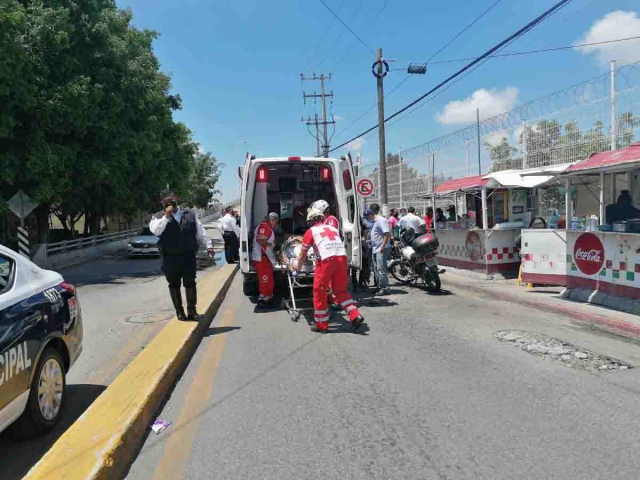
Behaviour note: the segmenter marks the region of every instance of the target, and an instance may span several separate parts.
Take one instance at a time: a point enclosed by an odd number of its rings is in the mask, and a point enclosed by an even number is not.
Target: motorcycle
[[[444,270],[439,270],[437,259],[437,252],[439,245],[438,239],[429,234],[418,236],[412,228],[404,230],[401,234],[399,247],[401,258],[394,259],[389,265],[389,271],[393,278],[406,285],[416,284],[420,282],[424,283],[428,291],[435,292],[440,291],[441,287],[440,273],[444,273]]]

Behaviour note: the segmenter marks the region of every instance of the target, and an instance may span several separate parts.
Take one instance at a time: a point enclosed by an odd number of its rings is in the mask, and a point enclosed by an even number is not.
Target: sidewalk
[[[444,289],[448,285],[471,291],[480,296],[486,296],[512,303],[568,316],[574,321],[586,323],[594,327],[633,339],[640,339],[640,316],[626,313],[590,304],[572,301],[561,297],[562,287],[551,286],[529,289],[517,286],[517,280],[492,280],[480,279],[476,276],[470,276],[456,269],[448,268],[446,272],[442,277]]]

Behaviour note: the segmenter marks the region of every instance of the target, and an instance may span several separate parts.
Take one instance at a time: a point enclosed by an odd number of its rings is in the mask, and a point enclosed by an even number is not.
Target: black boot
[[[196,309],[197,301],[197,292],[196,287],[188,287],[190,288],[185,288],[187,301],[187,320],[197,320],[199,316]]]
[[[183,307],[182,298],[180,288],[169,287],[170,294],[176,313],[177,318],[182,321],[187,319]]]

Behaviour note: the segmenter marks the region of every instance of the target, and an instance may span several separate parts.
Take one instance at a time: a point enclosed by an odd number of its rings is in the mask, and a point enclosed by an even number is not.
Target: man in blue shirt
[[[389,294],[387,263],[390,255],[391,247],[390,237],[391,237],[389,225],[387,219],[380,215],[379,216],[380,208],[378,204],[372,204],[367,216],[370,221],[373,221],[373,226],[371,230],[371,243],[373,258],[374,275],[376,276],[378,289],[373,295],[382,296]]]

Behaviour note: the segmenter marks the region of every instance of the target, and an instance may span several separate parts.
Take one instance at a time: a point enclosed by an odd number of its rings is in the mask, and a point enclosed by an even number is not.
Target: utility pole
[[[320,135],[319,130],[319,124],[317,112],[314,117],[308,116],[306,120],[302,119],[303,124],[304,122],[309,128],[311,125],[315,125],[316,135],[315,133],[316,145],[316,156],[321,157]],[[309,133],[313,136],[310,130]]]
[[[322,151],[325,158],[328,158],[329,150],[330,147],[327,126],[335,124],[333,118],[329,121],[327,117],[326,99],[329,98],[333,101],[333,92],[326,94],[325,91],[325,80],[331,80],[331,73],[327,77],[323,74],[317,75],[313,73],[312,77],[305,77],[304,74],[300,74],[301,80],[320,81],[321,93],[306,94],[303,90],[303,98],[305,106],[307,98],[313,98],[314,102],[320,97],[322,104],[322,121],[318,121],[317,115],[316,113],[315,120],[316,130],[319,134],[319,126],[322,125],[323,133]],[[319,135],[315,136],[318,140]]]
[[[477,131],[478,163],[478,175],[482,175],[481,166],[481,145],[480,124],[480,119],[479,108],[477,108]]]
[[[383,80],[388,72],[388,65],[384,62],[382,54],[382,47],[377,50],[377,69],[375,75],[377,79],[378,124],[379,142],[380,199],[383,216],[388,218],[388,197],[386,167],[386,155],[384,115],[384,87]]]

